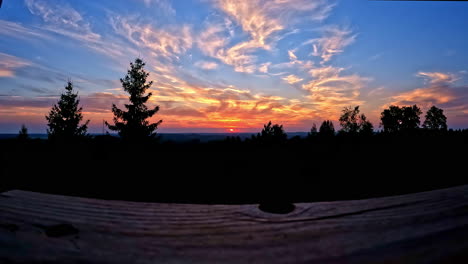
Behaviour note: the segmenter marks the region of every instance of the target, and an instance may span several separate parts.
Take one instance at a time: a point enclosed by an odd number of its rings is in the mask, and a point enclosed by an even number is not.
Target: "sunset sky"
[[[159,105],[161,109],[153,120],[164,119],[158,132],[257,132],[270,120],[284,125],[286,131],[309,131],[313,123],[319,124],[325,119],[332,119],[338,129],[337,120],[343,107],[360,105],[362,110],[378,129],[381,110],[391,104],[402,105],[418,104],[424,112],[433,104],[445,110],[451,128],[468,128],[468,2],[422,2],[350,0],[104,0],[98,1],[46,0],[4,0],[0,13],[0,133],[16,133],[24,123],[32,133],[46,133],[45,116],[63,91],[68,79],[72,80],[80,96],[85,118],[91,120],[89,132],[101,132],[103,120],[112,121],[111,103],[121,106],[129,99],[121,87],[119,79],[125,76],[129,63],[139,56],[145,61],[153,83],[150,105]]]

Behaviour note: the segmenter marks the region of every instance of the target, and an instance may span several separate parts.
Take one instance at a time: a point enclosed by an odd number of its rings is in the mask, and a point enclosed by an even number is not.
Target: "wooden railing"
[[[468,263],[468,185],[452,188],[407,195],[363,200],[295,204],[293,212],[283,214],[272,214],[260,210],[258,205],[205,205],[144,203],[102,200],[54,195],[15,190],[0,194],[0,263],[228,263]]]

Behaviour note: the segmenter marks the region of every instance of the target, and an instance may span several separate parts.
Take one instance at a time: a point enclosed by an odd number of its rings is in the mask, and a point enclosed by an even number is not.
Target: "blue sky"
[[[45,116],[63,90],[67,80],[71,79],[80,95],[85,117],[91,120],[91,132],[101,132],[103,120],[112,120],[111,104],[123,105],[128,97],[121,89],[119,78],[124,77],[130,62],[140,55],[145,61],[153,84],[150,104],[162,107],[154,119],[164,119],[159,132],[224,132],[233,129],[237,132],[256,132],[268,121],[283,124],[287,131],[308,131],[313,124],[329,119],[336,122],[343,107],[358,105],[378,128],[380,112],[390,105],[406,105],[417,104],[425,111],[433,104],[445,110],[450,128],[468,128],[467,46],[468,4],[464,2],[335,0],[215,0],[172,1],[168,0],[73,1],[59,0],[4,0],[0,13],[0,127],[0,133],[17,132],[23,122],[33,132],[46,132]]]

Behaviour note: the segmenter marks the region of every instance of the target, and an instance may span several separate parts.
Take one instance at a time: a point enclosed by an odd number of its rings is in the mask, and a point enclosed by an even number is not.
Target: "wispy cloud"
[[[288,76],[281,78],[285,81],[290,84],[293,84],[303,81],[303,79],[298,77],[294,75],[288,75]]]
[[[314,79],[301,87],[309,93],[308,97],[311,101],[311,103],[315,105],[317,110],[318,110],[326,115],[336,117],[339,113],[337,109],[348,106],[355,105],[361,105],[365,102],[360,97],[360,91],[370,79],[356,74],[347,75],[342,73],[345,69],[329,66],[325,66],[320,68],[315,68],[309,71],[310,74]]]
[[[214,62],[204,61],[199,61],[194,64],[195,66],[205,70],[212,70],[217,68],[218,66],[218,64]]]
[[[448,84],[453,83],[459,79],[456,75],[451,73],[433,72],[423,72],[421,71],[416,74],[416,76],[428,79],[429,83],[432,84]]]
[[[323,63],[330,61],[332,57],[342,53],[344,48],[354,42],[356,38],[356,34],[355,34],[350,30],[346,28],[341,28],[337,26],[324,26],[321,30],[323,37],[318,38],[310,40],[303,44],[310,44],[311,42],[313,49],[312,55],[321,57]]]
[[[169,0],[138,0],[144,3],[147,8],[155,7],[156,8],[160,10],[162,14],[171,15],[175,15],[176,13],[175,9],[172,6]]]
[[[130,53],[137,54],[134,50],[124,45],[112,37],[105,37],[100,34],[93,31],[91,23],[86,20],[79,12],[69,5],[52,1],[36,0],[25,0],[26,5],[31,14],[41,17],[44,23],[38,26],[34,32],[50,39],[54,39],[53,34],[60,35],[78,41],[86,47],[93,51],[117,60],[121,59],[126,54]]]
[[[0,20],[0,35],[2,35],[14,38],[33,40],[42,39],[46,39],[48,40],[52,39],[50,36],[38,30],[38,28],[28,28],[23,26],[22,24],[14,22],[2,20]]]
[[[268,73],[269,71],[269,67],[271,64],[271,62],[269,62],[261,64],[259,68],[258,69],[259,72],[264,73]]]
[[[31,65],[31,62],[28,61],[14,56],[3,53],[0,52],[0,78],[3,77],[14,77],[15,75],[15,70],[19,68],[25,67]]]
[[[153,26],[153,25],[141,23],[138,20],[127,17],[116,17],[111,19],[111,23],[116,33],[123,37],[138,48],[151,52],[152,55],[170,60],[179,59],[179,55],[183,54],[192,47],[193,40],[190,26],[186,25],[163,28]]]
[[[41,0],[25,0],[26,5],[31,13],[40,17],[47,23],[44,28],[50,31],[87,42],[97,42],[102,37],[98,34],[93,32],[89,23],[84,20],[80,13],[71,7],[64,5],[52,5],[48,2]]]
[[[257,69],[254,64],[256,61],[256,57],[250,54],[257,46],[252,42],[242,42],[229,48],[227,48],[232,37],[227,33],[226,28],[220,25],[209,25],[200,35],[197,41],[198,46],[204,54],[215,58],[228,65],[234,66],[234,71],[252,73]]]
[[[201,47],[206,53],[222,61],[223,63],[234,66],[234,70],[240,72],[254,73],[256,71],[260,71],[260,66],[257,65],[257,57],[254,53],[259,50],[271,50],[280,39],[284,37],[277,35],[281,32],[288,30],[295,33],[297,31],[289,27],[298,21],[295,18],[307,16],[310,20],[321,20],[327,17],[333,6],[329,1],[281,0],[270,1],[260,0],[243,1],[237,0],[218,0],[213,1],[217,7],[229,16],[235,23],[241,27],[242,31],[248,34],[249,38],[228,47],[226,44],[230,43],[234,31],[229,28],[229,36],[221,36],[227,29],[217,25],[208,27],[204,34],[200,37],[200,43],[204,43],[208,40],[208,47]]]

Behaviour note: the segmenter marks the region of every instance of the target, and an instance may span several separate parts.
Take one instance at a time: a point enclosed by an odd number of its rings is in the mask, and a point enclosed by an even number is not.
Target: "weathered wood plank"
[[[206,205],[143,203],[119,201],[111,201],[53,195],[14,190],[0,194],[0,262],[39,263],[91,263],[321,263],[442,263],[462,260],[468,262],[468,185],[448,189],[391,197],[351,201],[308,203],[296,204],[295,210],[289,214],[279,215],[261,212],[256,205]]]

